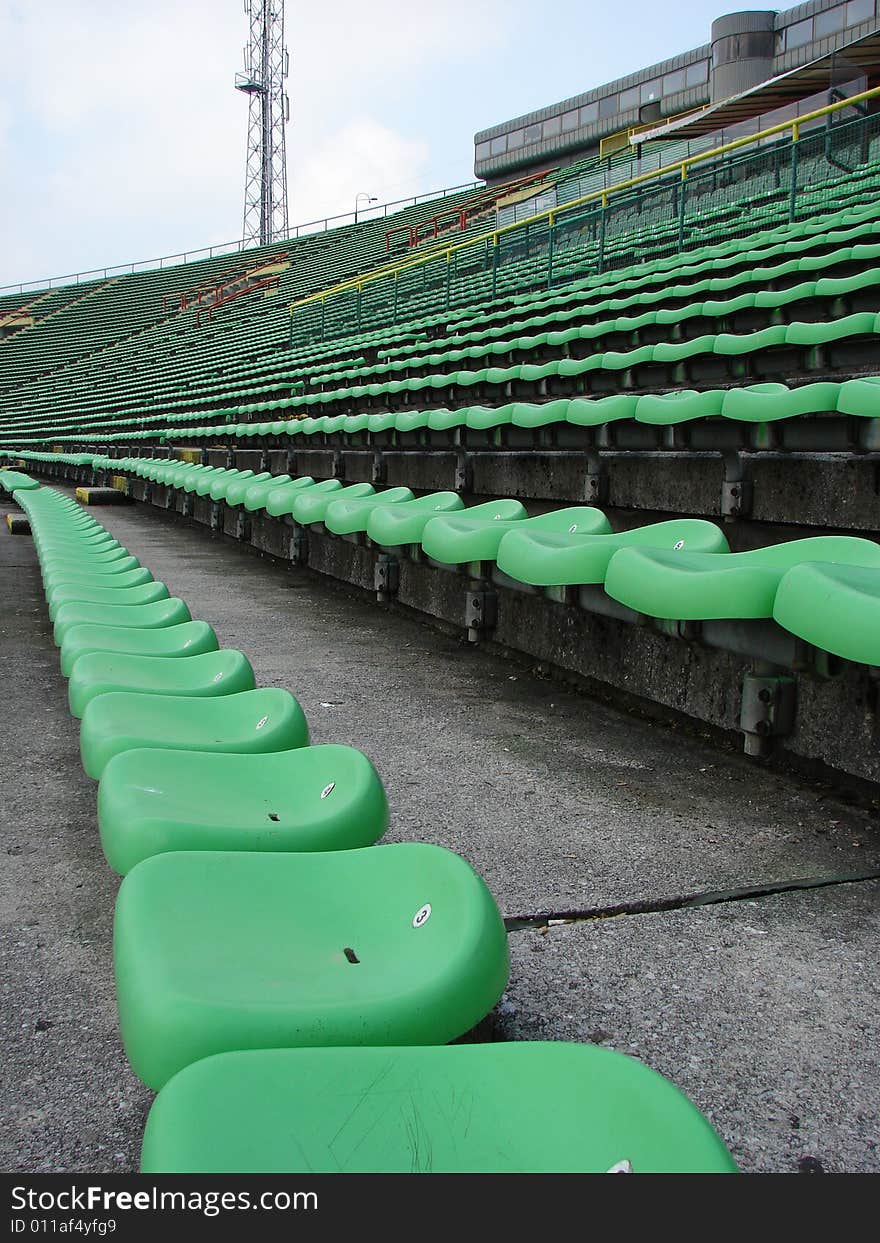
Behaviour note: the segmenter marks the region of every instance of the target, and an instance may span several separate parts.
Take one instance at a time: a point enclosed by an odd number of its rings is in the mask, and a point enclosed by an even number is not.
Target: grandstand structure
[[[14,504],[8,526],[32,534],[86,774],[99,781],[98,818],[105,858],[124,879],[117,904],[116,981],[124,1046],[137,1077],[158,1094],[143,1147],[145,1171],[272,1169],[285,1128],[274,1101],[299,1110],[313,1139],[304,1168],[331,1169],[346,1093],[325,1113],[328,1086],[345,1079],[349,1096],[387,1073],[402,1100],[413,1076],[482,1093],[472,1150],[438,1149],[438,1169],[733,1169],[732,1157],[703,1117],[664,1080],[589,1044],[444,1047],[491,1013],[509,981],[505,928],[492,894],[460,857],[426,842],[375,846],[389,822],[380,775],[357,748],[311,745],[302,707],[286,689],[257,686],[252,668],[114,536],[114,508],[103,525],[82,506],[107,502],[198,531],[206,553],[235,540],[284,570],[343,583],[380,615],[418,617],[467,643],[553,672],[609,704],[741,747],[756,769],[813,773],[870,801],[880,780],[880,88],[872,77],[868,5],[815,0],[787,14],[722,19],[711,45],[658,72],[683,73],[686,87],[649,114],[624,107],[629,78],[595,96],[620,95],[615,120],[638,123],[609,156],[576,126],[575,164],[548,141],[507,164],[490,145],[533,117],[478,135],[477,166],[490,182],[355,224],[185,264],[0,297],[0,484]],[[486,1156],[487,1135],[504,1098],[505,1058],[522,1060],[519,1122],[540,1106],[548,1115],[512,1157]],[[858,37],[841,76],[817,93],[816,48],[783,32],[836,10]],[[367,1104],[364,1146],[345,1168],[405,1168],[411,1153],[380,1107]],[[581,1155],[581,1118],[631,1099],[639,1125]],[[720,53],[691,88],[686,75],[723,43],[760,32],[762,53],[734,79]],[[754,125],[734,134],[701,115],[747,96]],[[796,49],[798,65],[784,68],[790,115],[780,115],[778,60]],[[305,963],[321,962],[304,983],[287,969],[290,944]],[[723,139],[681,146],[687,125]],[[389,1072],[382,1046],[407,1046]],[[560,1108],[574,1079],[586,1095]]]

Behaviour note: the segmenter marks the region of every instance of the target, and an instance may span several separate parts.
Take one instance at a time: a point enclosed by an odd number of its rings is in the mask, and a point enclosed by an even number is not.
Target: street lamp
[[[358,224],[358,204],[361,199],[365,199],[369,203],[373,203],[377,202],[377,197],[368,195],[366,192],[359,192],[356,196],[355,202],[354,219],[354,223]]]

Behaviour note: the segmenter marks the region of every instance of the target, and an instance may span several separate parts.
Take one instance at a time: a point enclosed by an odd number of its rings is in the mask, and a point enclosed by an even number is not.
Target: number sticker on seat
[[[418,928],[424,925],[430,917],[432,912],[432,908],[430,903],[426,903],[417,911],[412,921],[412,927]]]

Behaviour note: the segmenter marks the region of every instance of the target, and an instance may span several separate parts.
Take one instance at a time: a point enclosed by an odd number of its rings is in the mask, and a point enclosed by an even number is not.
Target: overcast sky
[[[169,254],[231,240],[241,236],[247,99],[232,88],[249,27],[239,0],[0,0],[0,285]],[[400,0],[340,0],[318,5],[286,0],[286,33],[291,56],[288,168],[291,224],[350,210],[359,190],[388,200],[473,180],[474,131],[575,94],[706,41],[712,18],[744,6],[717,0],[629,0],[618,6],[603,0],[439,0],[413,5]]]

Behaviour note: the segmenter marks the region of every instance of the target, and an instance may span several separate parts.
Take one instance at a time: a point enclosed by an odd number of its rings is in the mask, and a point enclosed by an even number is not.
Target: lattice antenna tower
[[[285,128],[289,118],[289,99],[284,86],[289,70],[289,53],[284,44],[284,0],[244,0],[244,12],[249,20],[250,38],[244,50],[244,72],[236,74],[235,87],[249,96],[249,117],[246,164],[243,234],[245,244],[265,244],[288,236],[288,217]]]

